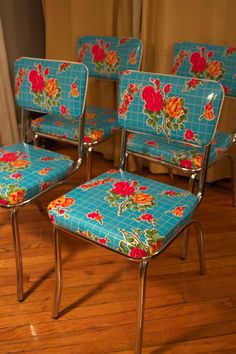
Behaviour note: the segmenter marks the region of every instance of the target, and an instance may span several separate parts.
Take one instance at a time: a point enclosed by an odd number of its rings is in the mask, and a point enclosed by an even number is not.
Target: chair
[[[49,216],[54,225],[54,235],[56,262],[56,287],[52,318],[58,318],[62,284],[62,265],[60,249],[60,239],[62,231],[104,247],[140,264],[139,273],[139,290],[137,332],[135,353],[141,353],[144,309],[145,283],[148,262],[160,254],[187,226],[194,225],[197,231],[201,274],[205,273],[205,265],[203,235],[200,224],[191,218],[203,195],[210,144],[214,135],[224,96],[223,88],[219,83],[212,81],[205,81],[193,90],[189,91],[184,90],[190,78],[135,71],[126,71],[120,76],[119,93],[119,106],[118,113],[119,123],[123,127],[121,149],[120,169],[109,171],[89,181],[50,203],[48,207]],[[163,135],[165,130],[173,140],[177,140],[185,146],[184,129],[175,129],[175,124],[170,115],[177,114],[187,129],[191,129],[198,137],[197,144],[204,149],[200,174],[198,196],[185,190],[162,183],[125,171],[127,133],[132,132],[148,134],[152,137]],[[158,118],[158,129],[153,129],[150,125],[148,120]],[[211,111],[215,118],[209,121],[205,113],[211,103]]]
[[[235,78],[236,68],[236,49],[231,47],[223,46],[216,46],[205,44],[186,42],[183,42],[174,44],[174,62],[172,70],[173,74],[183,76],[192,77],[186,85],[186,91],[190,91],[194,89],[198,83],[201,86],[203,81],[196,81],[196,78],[201,79],[209,79],[218,81],[222,83],[226,96],[235,98],[236,94],[236,82]],[[147,136],[135,134],[130,134],[128,141],[128,153],[139,157],[146,158],[154,162],[167,166],[173,183],[172,168],[190,176],[189,183],[190,190],[194,189],[194,181],[200,170],[203,152],[202,147],[194,148],[190,146],[183,147],[183,146],[173,142],[169,139],[151,139]],[[218,130],[211,145],[209,160],[209,167],[223,157],[229,158],[231,167],[232,183],[233,190],[232,197],[233,205],[236,206],[236,158],[229,153],[229,149],[236,140],[236,128],[233,134]],[[198,136],[188,129],[184,131],[186,144],[191,143],[197,143]],[[176,118],[176,129],[184,129],[184,122]],[[149,123],[155,130],[156,124],[154,119],[150,119]],[[209,104],[208,117],[209,122],[212,119],[211,108]]]
[[[101,80],[113,80],[117,85],[119,76],[123,71],[131,69],[134,70],[139,70],[141,62],[142,52],[142,41],[138,38],[99,36],[84,36],[78,38],[77,46],[78,54],[78,61],[83,63],[89,68],[89,77]],[[85,128],[84,143],[87,153],[87,179],[91,179],[92,175],[91,169],[92,153],[94,147],[120,131],[120,127],[118,121],[117,107],[114,109],[92,106],[91,105],[86,107],[85,116]]]
[[[79,37],[77,46],[78,54],[78,61],[85,64],[89,70],[89,76],[94,78],[117,81],[121,72],[127,69],[138,69],[140,65],[142,50],[142,43],[140,39],[133,38],[94,36]],[[87,154],[87,179],[91,178],[91,168],[92,152],[93,148],[120,130],[117,118],[117,110],[113,109],[90,106],[86,107],[85,118],[85,124],[84,143]],[[61,117],[51,115],[47,115],[38,119],[33,120],[31,126],[35,136],[35,142],[40,137],[58,139],[62,139],[65,141],[76,145],[80,136],[76,122],[70,119],[68,111],[64,109]],[[72,85],[72,90],[76,96],[76,81]]]
[[[73,161],[67,156],[22,142],[11,145],[2,146],[0,150],[0,206],[9,210],[11,215],[11,220],[16,262],[17,284],[17,297],[18,301],[24,300],[23,285],[23,272],[20,241],[17,218],[18,212],[20,208],[27,205],[34,200],[41,210],[41,206],[38,199],[43,193],[62,183],[66,177],[77,170],[81,163],[81,157],[82,145],[78,147],[78,157],[77,161]],[[21,108],[22,128],[23,142],[26,136],[27,125],[24,118],[24,110],[36,111],[42,113],[52,112],[59,117],[64,106],[70,114],[70,118],[76,120],[83,137],[83,122],[81,118],[84,108],[84,104],[87,85],[88,72],[86,66],[78,63],[39,59],[23,57],[19,59],[15,62],[15,97],[18,104]],[[77,85],[78,95],[73,95],[71,86],[76,79]],[[65,70],[61,70],[62,66]]]

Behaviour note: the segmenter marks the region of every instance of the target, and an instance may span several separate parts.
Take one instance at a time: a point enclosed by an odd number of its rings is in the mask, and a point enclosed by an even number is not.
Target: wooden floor
[[[74,353],[78,354],[133,353],[135,332],[138,265],[102,248],[81,241],[65,234],[63,243],[64,281],[61,309],[61,317],[57,320],[51,319],[54,283],[54,252],[52,238],[52,228],[50,223],[33,205],[20,210],[20,225],[24,270],[24,288],[27,296],[23,303],[16,302],[15,273],[15,265],[8,211],[0,209],[1,234],[0,243],[0,353],[14,353],[61,354]],[[207,270],[206,276],[199,276],[199,267],[194,232],[190,242],[188,259],[184,261],[180,259],[181,237],[174,242],[165,252],[150,263],[148,271],[143,353],[179,353],[236,353],[236,209],[231,206],[230,182],[225,181],[207,186],[205,197],[196,214],[196,218],[201,222],[205,231]],[[100,154],[96,154],[94,161],[94,175],[113,167],[112,162],[104,160]],[[43,199],[45,206],[53,198],[69,190],[68,186],[49,193]],[[80,174],[73,177],[80,183],[84,180],[86,168],[82,167]],[[167,176],[152,175],[148,177],[168,182]],[[186,179],[178,178],[179,185],[186,185]],[[144,170],[141,174],[148,175],[148,171]]]

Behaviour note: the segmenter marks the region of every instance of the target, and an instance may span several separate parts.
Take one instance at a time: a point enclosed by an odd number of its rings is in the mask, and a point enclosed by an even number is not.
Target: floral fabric
[[[42,191],[47,189],[50,185],[65,178],[70,170],[74,162],[66,156],[26,144],[20,143],[7,146],[2,146],[0,149],[0,206],[8,206],[16,205],[30,199]]]
[[[84,143],[87,144],[93,144],[98,143],[102,140],[108,137],[112,134],[116,132],[120,127],[118,123],[117,114],[115,110],[103,108],[93,107],[87,107],[85,114],[85,120]],[[78,121],[67,119],[62,116],[58,115],[45,115],[35,119],[31,123],[31,127],[33,131],[45,133],[47,134],[74,141],[78,141],[79,136],[78,127]]]
[[[24,58],[24,57],[17,60],[14,67],[15,75],[15,97],[18,105],[26,109],[47,113],[59,114],[67,119],[77,120],[82,115],[84,107],[84,102],[87,84],[88,71],[85,65],[77,63],[45,60],[41,59]]]
[[[197,197],[184,190],[161,183],[126,172],[120,172],[113,170],[96,177],[77,188],[51,202],[48,207],[49,217],[53,223],[76,234],[112,249],[131,258],[139,258],[152,256],[160,252],[171,239],[175,231],[188,222],[198,202]]]
[[[203,146],[211,142],[213,136],[215,131],[222,102],[224,95],[222,87],[219,83],[212,81],[207,81],[195,79],[195,86],[191,85],[191,78],[179,77],[172,75],[156,74],[133,71],[126,71],[120,76],[118,117],[120,125],[128,130],[146,133],[155,136],[166,137],[169,142],[174,140],[192,144],[199,146]]]
[[[98,78],[117,80],[119,76],[124,70],[131,69],[138,70],[140,65],[142,50],[142,44],[141,40],[136,38],[120,37],[96,36],[86,36],[78,38],[77,46],[78,56],[78,61],[85,64],[89,70],[89,75],[92,77],[100,77]]]
[[[181,144],[177,142],[172,142],[170,145],[166,139],[160,138],[155,137],[144,134],[131,133],[128,135],[127,150],[130,152],[138,153],[147,156],[152,157],[158,160],[169,164],[178,166],[187,169],[196,170],[200,170],[202,161],[203,153],[203,147],[195,147]],[[216,134],[211,144],[210,154],[209,159],[209,164],[213,163],[232,145],[233,136],[224,132],[216,132]]]
[[[223,86],[226,95],[232,96],[236,96],[236,47],[224,46],[219,46],[206,44],[187,42],[181,42],[179,43],[175,43],[174,48],[174,63],[172,69],[173,74],[188,76],[195,78],[215,80],[220,82]],[[192,85],[194,85],[194,78],[192,81]]]

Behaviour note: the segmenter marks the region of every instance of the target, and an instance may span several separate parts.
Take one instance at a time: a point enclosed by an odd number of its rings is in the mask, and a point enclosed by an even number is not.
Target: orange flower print
[[[15,205],[23,202],[25,197],[25,191],[24,189],[20,189],[14,192],[10,193],[9,198],[9,202],[11,205]]]
[[[133,202],[139,205],[147,205],[152,203],[153,199],[153,198],[150,194],[140,193],[138,194],[136,194],[132,196],[132,200],[135,201]]]
[[[86,112],[85,114],[85,118],[88,119],[94,119],[96,117],[96,113],[92,112]]]
[[[223,73],[222,72],[222,64],[218,61],[214,60],[209,63],[206,69],[206,73],[208,74],[211,79],[216,79],[217,81],[217,78],[221,77]]]
[[[84,43],[80,49],[79,51],[78,58],[78,62],[83,62],[83,61],[88,49],[89,49],[89,45],[86,43]]]
[[[152,255],[153,254],[160,249],[163,243],[160,241],[158,242],[153,242],[149,250],[149,253]]]
[[[77,80],[75,79],[72,84],[71,86],[71,90],[69,94],[69,96],[76,97],[77,97],[79,96],[79,92],[77,84]]]
[[[55,121],[54,125],[55,123],[55,126],[63,127],[64,125],[64,123],[60,121]]]
[[[136,55],[135,51],[134,51],[130,53],[129,63],[132,65],[136,64]]]
[[[64,201],[61,205],[63,207],[68,207],[74,204],[74,199],[69,197],[66,197]]]
[[[102,137],[104,133],[105,132],[101,129],[97,129],[99,130],[93,130],[95,131],[91,132],[91,137],[93,141],[99,141]]]
[[[167,101],[166,103],[165,110],[169,117],[176,119],[176,118],[180,117],[183,111],[183,107],[182,100],[178,97],[170,97]]]
[[[172,213],[173,215],[178,217],[182,217],[184,212],[185,208],[184,206],[177,206],[176,208],[172,210]]]
[[[95,212],[91,212],[87,214],[87,217],[98,222],[99,224],[103,224],[103,217],[99,212],[97,209]]]
[[[57,79],[53,78],[51,78],[47,80],[45,84],[44,90],[50,98],[51,97],[56,96],[59,91],[58,88],[58,83]]]
[[[200,155],[198,155],[194,157],[193,161],[196,168],[200,168],[202,164],[202,156]]]
[[[107,55],[105,61],[106,59],[106,61],[110,66],[114,66],[118,64],[119,60],[118,55],[117,57],[117,52],[115,51],[109,51]]]
[[[47,175],[51,169],[52,168],[45,168],[43,169],[38,171],[38,174],[41,175]]]
[[[59,207],[60,207],[64,208],[69,207],[74,204],[74,199],[69,197],[62,196],[58,198],[51,202],[48,207],[48,210],[57,209]]]
[[[17,160],[12,162],[11,161],[11,166],[13,166],[13,167],[21,169],[22,168],[26,168],[30,163],[30,161],[24,160]]]
[[[203,114],[198,118],[200,119],[205,118],[205,119],[210,121],[211,120],[215,119],[215,114],[214,114],[212,102],[207,102],[209,103],[205,104],[204,110]]]
[[[14,93],[16,97],[19,94],[21,86],[23,82],[24,77],[27,75],[27,70],[22,68],[21,67],[15,77],[15,82]]]
[[[45,121],[46,120],[42,117],[40,117],[35,119],[34,119],[31,124],[33,125],[31,126],[40,127],[41,123]]]

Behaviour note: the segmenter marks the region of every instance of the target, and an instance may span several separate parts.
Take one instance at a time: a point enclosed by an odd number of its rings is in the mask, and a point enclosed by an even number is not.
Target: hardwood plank
[[[19,215],[24,271],[24,285],[27,297],[23,303],[16,302],[15,273],[15,264],[11,231],[8,212],[0,208],[0,226],[1,230],[0,247],[0,353],[30,353],[40,354],[44,353],[107,354],[115,353],[126,354],[133,353],[134,346],[137,297],[138,265],[104,249],[87,243],[68,235],[62,236],[64,282],[61,309],[62,316],[57,320],[51,319],[51,314],[55,281],[54,276],[54,253],[52,235],[52,227],[47,217],[38,212],[37,208],[33,205],[22,208]],[[182,241],[181,236],[161,255],[150,264],[148,271],[145,314],[143,353],[157,354],[162,353],[180,354],[189,353],[236,353],[236,217],[236,209],[231,206],[230,184],[228,180],[218,184],[207,185],[205,196],[196,213],[196,217],[202,223],[205,233],[207,272],[206,276],[200,276],[195,236],[191,231],[188,259],[184,261],[180,259]],[[97,174],[113,167],[111,161],[107,161],[99,154],[92,160]],[[42,202],[45,208],[50,200],[64,193],[72,187],[62,186],[42,197]],[[85,179],[85,169],[83,165],[81,171],[69,179],[82,183]],[[168,175],[159,176],[150,174],[146,168],[141,174],[168,183]],[[182,187],[187,185],[187,179],[176,176],[177,184]],[[73,149],[66,148],[69,154],[74,154]]]

